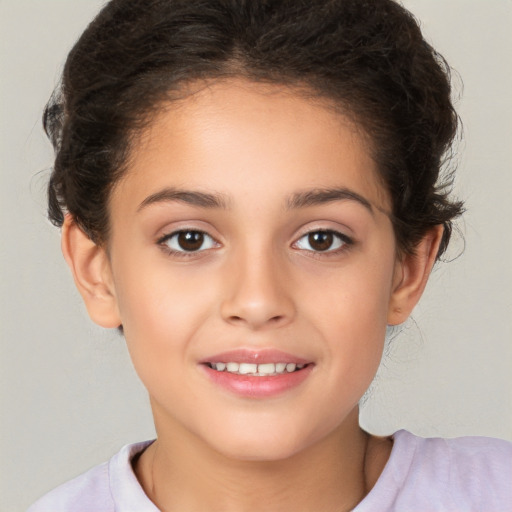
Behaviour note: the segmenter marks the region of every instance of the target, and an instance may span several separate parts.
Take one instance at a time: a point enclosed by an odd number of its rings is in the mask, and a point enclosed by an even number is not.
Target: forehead
[[[190,188],[221,190],[226,187],[226,197],[233,193],[266,189],[268,195],[276,191],[294,193],[309,189],[349,186],[369,199],[378,209],[389,210],[389,196],[382,185],[364,133],[360,127],[325,101],[297,89],[274,85],[252,83],[238,78],[198,85],[181,99],[164,103],[151,121],[133,143],[126,173],[116,190],[117,194],[143,195],[157,192],[159,188],[174,186]]]

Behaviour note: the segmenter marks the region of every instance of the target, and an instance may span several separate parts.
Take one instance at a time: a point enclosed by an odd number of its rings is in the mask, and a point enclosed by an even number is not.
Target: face
[[[377,177],[375,165],[361,136],[347,120],[326,107],[281,88],[232,81],[214,84],[161,112],[134,148],[128,171],[113,192],[110,203],[112,228],[109,255],[113,294],[135,369],[151,395],[157,428],[188,436],[230,456],[248,460],[267,460],[287,457],[311,446],[340,429],[373,378],[380,361],[397,267],[393,229],[387,214],[390,202]]]

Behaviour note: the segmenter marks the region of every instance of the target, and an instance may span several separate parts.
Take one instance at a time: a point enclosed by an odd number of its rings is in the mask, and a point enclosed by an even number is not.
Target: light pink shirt
[[[372,490],[352,512],[512,512],[512,443],[495,439],[480,437],[468,437],[453,439],[423,439],[403,430],[394,434],[394,445],[389,459],[378,481]],[[27,512],[159,512],[157,507],[147,498],[132,469],[131,458],[149,445],[149,441],[126,446],[109,461],[93,468],[82,475],[58,487],[36,502]]]

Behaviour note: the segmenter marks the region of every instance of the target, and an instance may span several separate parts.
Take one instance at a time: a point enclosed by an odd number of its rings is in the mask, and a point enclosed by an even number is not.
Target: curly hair
[[[69,212],[91,239],[99,244],[107,242],[109,233],[108,195],[125,170],[132,138],[144,128],[163,101],[168,101],[195,80],[235,77],[294,87],[330,101],[357,122],[369,139],[380,176],[392,199],[391,217],[399,251],[411,252],[427,231],[435,225],[444,225],[444,232],[438,257],[444,252],[451,236],[452,222],[463,210],[462,203],[449,199],[453,176],[441,173],[458,127],[458,118],[451,101],[450,69],[445,60],[424,39],[413,15],[393,0],[111,0],[90,24],[69,54],[60,86],[54,93],[44,112],[44,127],[56,150],[55,163],[49,183],[49,218],[55,225],[62,225],[65,212]]]

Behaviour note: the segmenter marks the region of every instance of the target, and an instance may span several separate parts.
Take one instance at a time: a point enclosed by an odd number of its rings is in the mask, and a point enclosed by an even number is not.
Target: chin
[[[293,432],[293,429],[281,429],[273,428],[268,430],[259,428],[241,431],[224,431],[223,435],[214,439],[210,439],[210,445],[219,453],[230,459],[242,461],[263,462],[275,462],[285,460],[305,450],[319,440],[322,436],[313,436],[311,432]]]
[[[227,458],[235,460],[251,462],[276,462],[288,459],[301,451],[305,447],[298,445],[290,445],[281,441],[270,444],[259,442],[248,443],[241,443],[234,446],[224,447],[221,453]]]

